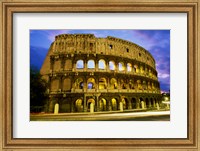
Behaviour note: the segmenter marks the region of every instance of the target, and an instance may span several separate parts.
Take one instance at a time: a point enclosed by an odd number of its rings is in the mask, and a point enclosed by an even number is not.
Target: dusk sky
[[[104,38],[108,36],[112,36],[118,38],[124,39],[137,44],[141,46],[151,53],[154,58],[156,62],[156,69],[158,73],[158,79],[160,83],[160,85],[161,91],[168,92],[170,89],[170,30],[30,30],[30,52],[31,50],[30,57],[31,65],[35,65],[39,68],[40,68],[43,62],[49,48],[51,44],[55,39],[55,36],[61,34],[79,34],[83,33],[88,34],[93,34],[97,37],[101,37]]]

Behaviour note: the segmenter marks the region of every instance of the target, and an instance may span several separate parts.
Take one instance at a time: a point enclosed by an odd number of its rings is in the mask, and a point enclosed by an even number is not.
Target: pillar
[[[123,103],[121,102],[119,103],[120,109],[120,111],[124,112],[123,111]]]
[[[84,100],[83,108],[84,112],[87,112],[87,102],[85,94],[84,97],[83,102]]]
[[[59,105],[60,104],[56,103],[54,109],[54,114],[58,114],[59,112]]]
[[[94,104],[92,103],[90,103],[90,113],[94,113]]]
[[[144,101],[141,101],[141,106],[143,110],[145,107]]]

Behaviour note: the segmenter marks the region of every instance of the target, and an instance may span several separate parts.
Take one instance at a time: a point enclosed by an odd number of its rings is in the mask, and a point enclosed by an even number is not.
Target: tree
[[[47,97],[48,99],[47,90],[47,83],[43,78],[42,80],[42,76],[36,68],[32,67],[31,66],[30,73],[30,102],[31,112],[41,112],[43,110],[44,106],[46,103]]]

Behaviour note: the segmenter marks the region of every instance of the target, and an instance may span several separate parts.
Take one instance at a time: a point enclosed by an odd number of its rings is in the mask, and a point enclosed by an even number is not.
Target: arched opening
[[[77,99],[75,102],[75,110],[78,112],[83,112],[83,101],[81,99]]]
[[[143,90],[147,90],[147,88],[146,81],[143,81],[142,85],[143,89],[142,87]]]
[[[130,72],[132,71],[132,64],[131,63],[127,63],[127,71]]]
[[[151,100],[151,104],[154,108],[154,105],[155,107],[153,99],[151,97],[150,102]]]
[[[122,100],[123,106],[124,111],[125,110],[128,109],[128,99],[127,98],[123,98]]]
[[[111,78],[110,83],[111,90],[112,89],[117,89],[118,86],[117,81],[115,78]]]
[[[118,70],[119,68],[119,71],[124,71],[125,70],[124,65],[124,63],[120,62],[119,62],[118,66],[119,66]]]
[[[115,62],[113,61],[109,61],[109,69],[111,70],[115,70]]]
[[[146,108],[149,108],[150,106],[150,104],[148,99],[147,97],[145,101],[146,103]]]
[[[139,73],[138,65],[134,65],[134,69],[135,73]]]
[[[91,103],[95,108],[95,100],[91,98],[87,100],[87,111],[89,112],[91,108]]]
[[[95,89],[95,79],[93,78],[89,78],[87,81],[87,85],[88,89]]]
[[[142,87],[141,80],[137,80],[137,88],[138,90],[142,90]]]
[[[98,68],[104,70],[106,69],[106,64],[105,60],[101,59],[100,59],[98,63]]]
[[[131,80],[129,80],[129,89],[134,89],[134,82],[131,78]]]
[[[83,89],[84,85],[83,79],[82,78],[78,78],[77,80],[76,78],[75,85],[75,89]]]
[[[99,100],[99,110],[102,111],[106,111],[107,109],[107,103],[106,99],[103,98]]]
[[[132,109],[136,109],[136,99],[134,98],[131,99]]]
[[[59,87],[59,80],[57,79],[53,79],[51,82],[51,91],[58,91]]]
[[[143,98],[138,99],[140,100],[140,108],[144,109],[145,108],[145,104]]]
[[[63,89],[64,91],[68,91],[71,90],[71,79],[69,78],[67,78],[63,80]]]
[[[107,89],[107,82],[105,78],[100,78],[99,81],[99,89]]]
[[[121,81],[121,87],[122,89],[126,89],[127,88],[126,83],[122,78]]]
[[[95,68],[95,64],[94,60],[89,60],[87,64],[87,68],[90,69],[94,69]]]
[[[114,98],[111,99],[112,110],[115,111],[118,109],[118,104],[116,99]]]
[[[79,69],[83,69],[84,68],[84,64],[83,60],[78,60],[76,64],[76,68]]]
[[[144,67],[142,66],[140,66],[140,73],[143,74],[144,74]]]

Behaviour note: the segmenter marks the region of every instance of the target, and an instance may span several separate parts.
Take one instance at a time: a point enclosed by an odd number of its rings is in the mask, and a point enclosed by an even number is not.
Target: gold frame
[[[200,0],[123,0],[94,0],[96,1],[88,0],[78,0],[75,2],[72,0],[28,0],[30,1],[22,0],[0,0],[1,18],[0,31],[1,29],[0,46],[0,95],[1,93],[0,102],[0,110],[1,114],[0,119],[0,150],[56,150],[106,150],[104,149],[113,150],[165,150],[200,150],[200,127],[199,129],[200,121],[200,103],[197,102],[200,100],[200,95],[198,92],[200,84],[199,79],[200,67],[199,69],[200,61],[200,55],[198,46],[200,37],[200,32],[197,31],[200,29],[200,6]],[[19,12],[27,13],[30,12],[75,12],[79,13],[84,12],[119,12],[123,13],[132,12],[142,12],[150,13],[154,12],[169,13],[187,13],[188,17],[188,72],[188,137],[185,139],[171,139],[173,138],[165,139],[90,139],[16,139],[12,137],[12,130],[13,126],[12,121],[12,76],[13,78],[12,69],[12,27],[13,29],[12,20],[12,14]]]

